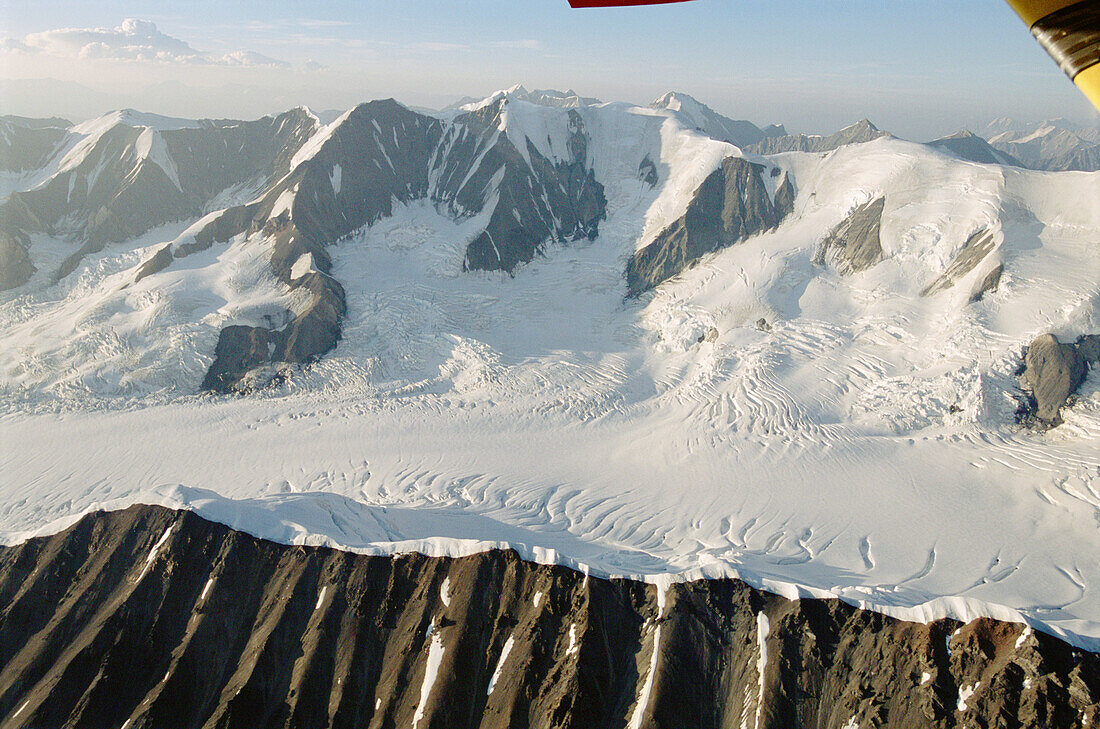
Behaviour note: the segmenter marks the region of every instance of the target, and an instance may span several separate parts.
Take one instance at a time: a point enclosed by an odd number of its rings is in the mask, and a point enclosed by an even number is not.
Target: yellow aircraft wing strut
[[[1035,37],[1099,111],[1100,109],[1100,0],[1006,0],[1028,26]]]

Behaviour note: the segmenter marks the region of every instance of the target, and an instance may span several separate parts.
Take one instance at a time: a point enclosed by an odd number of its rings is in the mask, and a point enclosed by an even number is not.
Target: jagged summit
[[[566,109],[596,105],[602,103],[598,98],[581,96],[571,89],[564,91],[549,89],[543,89],[529,90],[520,83],[508,88],[496,91],[481,99],[474,99],[467,97],[446,108],[444,111],[459,109],[467,111],[472,111],[502,99],[514,99],[546,107]]]

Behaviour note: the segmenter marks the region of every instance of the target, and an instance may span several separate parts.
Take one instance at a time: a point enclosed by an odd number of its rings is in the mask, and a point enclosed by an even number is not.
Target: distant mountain
[[[1100,169],[1100,128],[1077,125],[1064,119],[1054,119],[1036,123],[1022,123],[1005,118],[992,121],[981,134],[995,148],[1012,156],[1028,167],[1035,169],[1055,171],[1069,170],[1092,171]]]
[[[1011,155],[995,148],[984,139],[968,130],[964,129],[952,135],[940,138],[927,143],[929,146],[939,149],[960,159],[986,164],[998,164],[1022,167],[1027,166]]]
[[[571,89],[566,91],[547,89],[528,90],[522,85],[517,84],[509,88],[495,93],[486,99],[506,98],[554,108],[577,108],[601,103],[598,98],[581,96]],[[467,110],[466,107],[471,107],[483,104],[487,100],[466,96],[442,109],[441,111]]]
[[[887,132],[881,130],[868,120],[864,119],[828,136],[798,134],[781,136],[769,136],[752,145],[746,150],[758,154],[772,154],[795,151],[806,152],[824,152],[833,150],[848,144],[868,142],[881,137],[890,136]]]
[[[200,215],[217,196],[228,202],[234,195],[248,197],[288,171],[292,155],[321,125],[317,118],[302,107],[251,122],[176,119],[124,109],[65,129],[53,127],[30,128],[7,121],[0,122],[2,168],[19,173],[18,188],[0,203],[0,231],[46,234],[80,239],[83,243],[50,274],[57,280],[71,273],[85,256],[103,249],[107,243],[125,241],[163,223]],[[22,274],[7,279],[8,285],[21,283]]]
[[[712,138],[727,142],[743,148],[756,144],[766,137],[784,136],[787,130],[781,125],[772,125],[763,130],[747,120],[734,120],[719,114],[709,107],[687,94],[671,91],[651,102],[650,108],[671,111],[681,116],[688,126],[701,131]]]

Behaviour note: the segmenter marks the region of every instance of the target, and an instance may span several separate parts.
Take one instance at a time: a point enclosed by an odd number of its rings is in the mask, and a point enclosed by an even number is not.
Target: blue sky
[[[164,2],[117,0],[78,2],[2,0],[4,33],[9,39],[0,74],[7,79],[48,77],[75,82],[104,94],[104,102],[133,98],[126,104],[179,115],[255,116],[290,102],[333,108],[380,96],[392,96],[411,104],[439,107],[463,95],[479,96],[519,82],[531,88],[569,88],[608,100],[645,102],[668,90],[686,91],[725,114],[759,123],[783,122],[794,131],[827,132],[865,116],[896,133],[919,140],[979,125],[1001,115],[1030,120],[1063,116],[1085,123],[1097,123],[1088,105],[1041,50],[1002,0],[705,0],[650,8],[571,10],[565,0],[474,0],[462,1],[393,0]],[[153,21],[159,34],[184,42],[202,56],[154,60],[113,57],[110,51],[74,54],[52,31],[65,28],[117,28],[126,17]],[[171,83],[192,91],[170,96]],[[18,106],[20,99],[4,98],[5,106]]]

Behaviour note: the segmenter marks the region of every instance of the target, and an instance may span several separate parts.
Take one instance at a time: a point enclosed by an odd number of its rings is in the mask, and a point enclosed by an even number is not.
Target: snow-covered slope
[[[324,244],[331,276],[347,294],[339,344],[307,368],[286,367],[280,384],[242,398],[195,395],[221,329],[231,322],[276,329],[302,310],[293,285],[270,267],[276,241],[261,230],[229,237],[133,282],[142,263],[183,233],[184,222],[89,254],[74,274],[55,285],[40,277],[0,299],[1,477],[0,532],[8,543],[63,526],[95,506],[151,502],[195,509],[209,518],[279,541],[330,544],[357,551],[460,553],[508,543],[526,556],[611,574],[699,576],[734,575],[783,594],[833,594],[860,605],[916,619],[985,614],[1026,621],[1087,646],[1100,647],[1100,531],[1100,381],[1093,370],[1060,427],[1040,434],[1015,425],[1021,348],[1044,331],[1068,338],[1100,328],[1099,174],[1045,173],[963,161],[889,136],[823,153],[793,152],[749,159],[771,197],[788,178],[796,191],[791,213],[769,230],[712,250],[641,298],[627,298],[627,262],[688,214],[702,184],[737,149],[687,128],[675,113],[615,103],[561,110],[510,99],[471,149],[486,151],[507,138],[520,185],[546,184],[579,157],[576,131],[584,128],[583,168],[602,188],[607,203],[595,237],[546,238],[531,261],[507,270],[465,271],[469,245],[488,228],[502,177],[487,173],[483,209],[463,215],[427,191],[392,201],[389,214]],[[350,188],[352,163],[322,144],[317,154],[256,204],[269,216],[292,182],[287,212],[296,225],[310,206],[301,186],[307,178],[336,199]],[[841,267],[822,244],[863,208],[877,210],[875,252],[859,266]],[[66,243],[35,233],[31,252],[60,258]],[[392,127],[382,137],[386,156],[404,146]],[[1003,270],[997,285],[973,296],[997,265]],[[457,115],[439,133],[455,142]],[[388,164],[377,149],[363,164]]]

